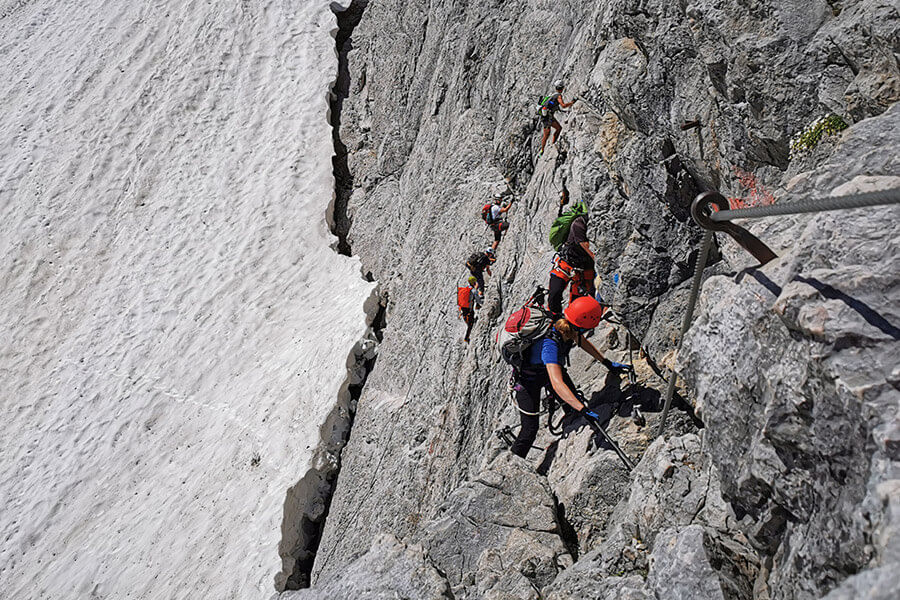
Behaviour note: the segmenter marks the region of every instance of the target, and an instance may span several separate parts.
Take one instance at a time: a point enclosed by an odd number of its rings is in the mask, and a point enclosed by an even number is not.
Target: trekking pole
[[[615,442],[607,432],[593,419],[585,415],[586,420],[595,433],[599,433],[612,447],[629,471],[633,470],[635,465],[633,462]],[[576,396],[586,408],[588,404],[584,396],[580,390],[576,390]]]
[[[612,447],[623,463],[629,471],[633,470],[635,466],[633,462],[615,442],[607,432],[595,422],[591,419],[587,419],[589,424],[595,433],[599,433]]]

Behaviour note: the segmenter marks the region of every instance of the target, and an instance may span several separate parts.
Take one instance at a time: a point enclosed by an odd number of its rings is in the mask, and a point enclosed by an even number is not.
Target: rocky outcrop
[[[687,337],[682,368],[697,391],[697,405],[708,428],[708,452],[722,472],[722,492],[738,512],[751,517],[750,538],[775,563],[769,579],[775,597],[819,597],[847,576],[896,556],[898,545],[891,496],[897,493],[897,460],[896,443],[898,394],[896,353],[900,345],[900,304],[895,292],[900,288],[900,210],[895,207],[795,217],[777,225],[784,232],[770,231],[766,237],[791,250],[762,269],[749,269],[739,279],[714,277],[705,286],[700,317]],[[878,151],[900,124],[900,106],[881,116],[866,121],[848,131],[830,159],[814,170],[795,176],[789,185],[794,195],[810,195],[826,189],[846,192],[899,186],[900,158]]]
[[[349,95],[343,104],[340,130],[355,188],[347,204],[348,240],[389,297],[388,322],[378,360],[362,395],[313,573],[314,585],[331,585],[381,531],[418,546],[458,597],[813,598],[827,593],[873,595],[888,587],[897,556],[895,531],[897,369],[898,235],[895,211],[861,211],[761,221],[751,226],[781,257],[761,270],[725,236],[717,239],[696,320],[676,366],[684,380],[663,439],[654,441],[665,365],[670,365],[701,231],[690,221],[689,204],[702,189],[718,189],[740,204],[826,195],[859,175],[856,186],[887,185],[900,171],[891,132],[896,131],[898,12],[889,2],[642,2],[621,1],[465,3],[384,0],[368,3],[348,54]],[[552,252],[545,241],[563,184],[589,207],[602,293],[622,322],[593,338],[618,361],[637,354],[638,381],[630,385],[577,358],[569,369],[626,453],[641,462],[632,474],[576,417],[565,417],[558,437],[542,431],[528,466],[506,456],[494,432],[519,421],[506,393],[507,370],[492,342],[499,322],[545,280]],[[477,214],[482,199],[509,186],[516,198],[470,346],[463,343],[455,319],[454,284],[462,280],[466,255],[491,241]],[[537,159],[533,101],[560,75],[567,81],[566,98],[581,98],[563,119],[563,136]],[[789,155],[789,138],[828,109],[855,126],[804,154]],[[630,417],[633,405],[641,406],[648,423],[640,427]]]
[[[312,591],[284,594],[285,598],[377,597],[392,590],[413,598],[455,598],[468,597],[538,599],[540,590],[551,582],[564,569],[572,564],[573,559],[564,542],[565,525],[561,522],[553,496],[545,480],[516,457],[505,452],[496,456],[477,477],[456,489],[439,508],[434,519],[422,524],[410,547],[403,546],[394,537],[378,539],[368,551],[348,568]],[[398,577],[398,584],[391,583],[393,577]],[[364,592],[371,595],[352,595]]]
[[[341,571],[340,575],[327,582],[323,582],[313,590],[302,590],[283,593],[280,597],[286,600],[356,600],[362,598],[373,600],[391,600],[400,597],[412,600],[449,600],[453,598],[446,580],[424,556],[421,547],[405,545],[388,533],[376,538],[368,551]]]
[[[475,478],[456,489],[440,507],[434,519],[428,523],[413,537],[426,548],[430,558],[446,576],[456,597],[539,598],[538,591],[551,582],[557,574],[572,563],[573,559],[563,541],[563,525],[559,521],[552,495],[546,482],[518,459],[508,453],[503,453]]]
[[[614,510],[599,547],[581,558],[573,567],[560,575],[546,591],[547,597],[562,600],[600,596],[621,585],[621,593],[644,593],[648,597],[690,597],[692,587],[708,590],[720,590],[718,597],[711,591],[697,597],[749,598],[760,567],[756,553],[738,529],[738,522],[720,494],[717,473],[701,450],[701,438],[693,433],[665,440],[661,438],[651,445],[633,474],[629,496],[621,500]],[[641,585],[636,585],[635,576],[640,576]]]

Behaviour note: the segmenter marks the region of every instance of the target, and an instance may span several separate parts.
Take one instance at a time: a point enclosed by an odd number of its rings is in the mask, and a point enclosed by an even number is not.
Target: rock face
[[[321,584],[317,588],[284,593],[281,597],[287,600],[355,600],[361,598],[376,600],[390,600],[400,597],[410,600],[420,600],[453,599],[445,578],[424,557],[421,547],[407,546],[389,534],[384,534],[375,539],[371,547],[367,552],[344,569],[339,577]]]
[[[455,490],[439,508],[435,517],[414,537],[427,548],[428,555],[446,576],[453,589],[454,597],[480,597],[539,598],[537,591],[551,582],[561,570],[570,565],[573,560],[563,541],[562,525],[558,521],[555,504],[547,482],[516,457],[504,452],[474,479]]]
[[[896,449],[898,392],[896,351],[900,348],[900,307],[895,296],[900,281],[900,209],[893,207],[793,218],[786,232],[793,241],[790,252],[759,270],[749,270],[741,281],[716,277],[707,282],[703,301],[706,306],[687,339],[683,368],[697,392],[697,402],[708,428],[708,452],[723,473],[722,492],[738,512],[750,515],[755,523],[748,532],[757,546],[772,555],[775,565],[769,580],[775,595],[821,596],[844,578],[897,553],[898,543],[895,516],[898,458]],[[900,124],[899,106],[879,118],[867,120],[848,132],[830,160],[795,179],[794,194],[834,188],[845,179],[860,190],[900,185],[900,157],[860,151],[886,142]],[[857,174],[894,173],[894,176],[854,178]],[[873,228],[873,211],[882,224]],[[726,339],[721,333],[724,325],[730,331]]]
[[[340,135],[353,181],[348,239],[380,286],[389,310],[379,360],[364,389],[313,573],[314,585],[331,585],[380,531],[419,546],[458,598],[793,598],[877,596],[893,583],[890,565],[897,565],[897,360],[900,295],[897,209],[876,209],[759,221],[752,229],[781,256],[761,270],[729,238],[718,236],[696,320],[677,365],[685,381],[663,439],[654,442],[662,381],[653,370],[671,363],[701,230],[690,220],[689,204],[702,189],[717,189],[740,205],[823,196],[859,176],[854,187],[895,186],[900,170],[896,141],[900,15],[892,2],[732,2],[519,1],[467,3],[384,0],[367,3],[349,54],[350,93],[342,106]],[[601,292],[622,323],[593,337],[613,359],[627,361],[629,338],[644,350],[637,383],[630,387],[574,356],[570,372],[594,407],[608,417],[608,431],[639,464],[632,474],[575,418],[565,418],[560,439],[543,431],[526,465],[508,457],[494,432],[519,421],[507,395],[508,368],[498,357],[493,336],[506,316],[546,280],[552,253],[546,238],[563,186],[588,205]],[[466,256],[492,241],[478,214],[488,195],[508,188],[516,197],[470,345],[455,319],[454,285],[464,280]],[[534,103],[559,76],[568,83],[563,97],[580,99],[565,116],[560,140],[539,157]],[[828,109],[854,126],[803,155],[790,156],[789,139]],[[648,422],[642,429],[629,419],[632,405],[642,406]]]

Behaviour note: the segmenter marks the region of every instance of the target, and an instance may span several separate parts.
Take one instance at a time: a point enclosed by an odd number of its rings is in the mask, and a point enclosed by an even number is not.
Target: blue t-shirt
[[[553,336],[548,335],[540,341],[532,346],[529,355],[529,365],[554,364],[564,366],[569,352],[571,348],[570,344],[561,343]]]

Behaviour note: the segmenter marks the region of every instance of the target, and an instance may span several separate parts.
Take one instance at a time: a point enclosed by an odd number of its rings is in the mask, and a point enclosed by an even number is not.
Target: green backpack
[[[587,209],[583,202],[579,202],[555,220],[550,229],[549,240],[554,249],[558,251],[567,239],[572,222],[579,216],[587,214]]]

